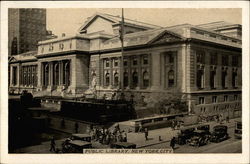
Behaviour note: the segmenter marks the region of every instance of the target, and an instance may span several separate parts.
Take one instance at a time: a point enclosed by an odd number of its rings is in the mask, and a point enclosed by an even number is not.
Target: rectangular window
[[[217,65],[217,61],[218,61],[217,57],[217,53],[211,53],[210,56],[210,64],[213,65]]]
[[[238,95],[234,95],[234,100],[238,100]]]
[[[204,88],[204,70],[197,70],[197,75],[196,79],[197,77],[196,82],[198,89],[200,89]]]
[[[229,62],[228,64],[229,57],[228,59],[228,55],[222,55],[222,65],[224,66],[228,66]]]
[[[204,64],[205,64],[205,52],[203,51],[197,51],[196,55],[196,59],[197,63]]]
[[[124,60],[124,64],[123,62],[124,66],[128,66],[128,61],[126,60]]]
[[[143,57],[143,65],[148,65],[148,57],[149,56],[145,55]]]
[[[227,102],[228,100],[228,95],[225,95],[224,98],[224,102]]]
[[[224,71],[222,73],[221,79],[222,77],[222,88],[225,88],[223,89],[227,88],[227,84],[226,86],[227,82],[227,73],[228,72]]]
[[[205,104],[205,98],[203,97],[199,97],[199,104]]]
[[[232,66],[237,67],[239,66],[238,57],[239,56],[232,56]]]
[[[105,61],[105,67],[108,68],[110,67],[110,62],[107,58]]]
[[[216,103],[217,101],[217,96],[212,96],[212,103]]]
[[[168,55],[169,59],[169,63],[174,63],[174,57],[173,53],[171,53]]]
[[[138,63],[138,62],[137,58],[133,58],[133,64],[135,67]]]
[[[216,77],[215,79],[216,75],[216,73],[213,69],[211,72],[210,70],[210,87],[211,89],[215,89],[215,83]]]
[[[114,67],[118,67],[118,59],[114,59]]]

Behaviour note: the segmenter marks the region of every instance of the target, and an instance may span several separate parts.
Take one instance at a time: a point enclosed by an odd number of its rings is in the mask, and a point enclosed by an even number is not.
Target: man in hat
[[[173,150],[174,150],[176,141],[175,138],[176,137],[173,137],[170,142],[170,145]]]

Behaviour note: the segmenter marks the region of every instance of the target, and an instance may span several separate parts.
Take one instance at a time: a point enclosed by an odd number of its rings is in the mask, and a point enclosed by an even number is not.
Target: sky
[[[195,25],[200,24],[219,21],[224,21],[237,24],[242,24],[241,9],[233,8],[210,8],[205,9],[179,8],[124,8],[124,17],[127,18],[139,21],[157,25],[164,27],[170,26],[187,23]],[[97,12],[105,13],[113,15],[121,15],[121,8],[76,8],[72,9],[68,8],[62,8],[58,9],[48,8],[47,11],[47,29],[52,31],[54,34],[60,36],[63,32],[67,35],[74,35],[87,18],[90,17]]]

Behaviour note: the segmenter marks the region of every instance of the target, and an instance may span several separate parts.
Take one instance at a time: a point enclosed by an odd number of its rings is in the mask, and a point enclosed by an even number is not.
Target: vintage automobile
[[[74,140],[80,140],[84,141],[91,142],[91,135],[87,134],[83,134],[77,133],[76,134],[72,134],[71,139]]]
[[[197,130],[203,130],[209,133],[210,127],[210,125],[199,125],[198,127],[197,125]]]
[[[210,139],[210,135],[209,131],[203,130],[196,130],[193,132],[193,136],[188,140],[186,141],[190,144],[188,145],[195,146],[200,146],[208,144],[208,143]]]
[[[193,132],[195,131],[195,127],[190,127],[186,128],[182,128],[180,129],[180,133],[178,135],[176,139],[176,143],[180,145],[183,145],[187,143],[187,139],[188,141],[194,134]]]
[[[123,149],[136,149],[136,144],[127,142],[117,142],[112,144],[111,143],[110,148]]]
[[[234,132],[235,138],[241,139],[242,137],[242,121],[241,120],[237,120],[236,122],[235,120],[235,128]]]
[[[210,141],[213,142],[220,142],[229,138],[228,133],[227,134],[228,127],[224,125],[218,125],[214,127],[213,130],[212,134],[211,135]]]
[[[83,153],[83,149],[85,149],[92,148],[92,144],[89,142],[84,141],[80,140],[69,140],[69,139],[65,141],[62,145],[62,152],[65,153]]]

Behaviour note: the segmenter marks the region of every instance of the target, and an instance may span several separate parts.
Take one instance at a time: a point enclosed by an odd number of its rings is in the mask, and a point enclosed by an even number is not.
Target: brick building
[[[208,114],[223,113],[232,116],[241,110],[241,104],[242,64],[241,38],[228,35],[203,27],[186,24],[163,28],[153,25],[141,22],[125,19],[125,27],[123,62],[123,80],[125,98],[129,99],[133,95],[137,103],[143,99],[147,105],[151,105],[161,100],[167,99],[168,95],[181,94],[187,103],[189,108],[189,113],[202,114]],[[105,94],[109,97],[115,92],[119,94],[121,90],[120,74],[121,70],[121,42],[118,34],[121,17],[98,13],[86,21],[80,28],[77,35],[73,36],[65,36],[58,38],[39,42],[38,51],[18,55],[11,58],[9,62],[11,67],[10,88],[10,92],[20,92],[24,89],[32,91],[35,96],[42,96],[49,95],[67,97],[78,97],[91,92],[99,98]],[[219,24],[222,31],[223,27]],[[242,27],[238,25],[234,27]],[[216,24],[212,26],[215,28]]]

